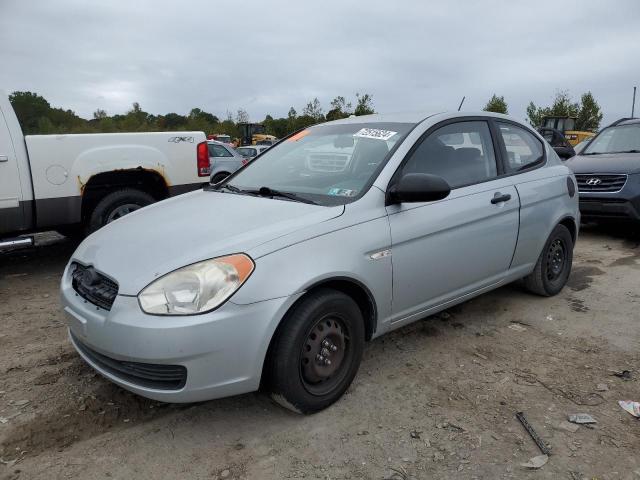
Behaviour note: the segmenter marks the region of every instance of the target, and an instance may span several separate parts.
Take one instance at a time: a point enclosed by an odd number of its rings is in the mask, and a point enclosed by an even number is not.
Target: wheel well
[[[562,220],[558,223],[566,227],[569,231],[570,232],[573,244],[575,245],[577,233],[577,227],[574,219],[570,217],[567,217]]]
[[[321,288],[330,288],[341,292],[347,295],[353,299],[361,310],[365,324],[365,340],[370,341],[377,328],[377,310],[375,302],[372,295],[366,287],[359,282],[352,279],[340,278],[334,278],[322,281],[306,289],[305,293],[289,308],[288,312],[292,310],[298,303],[311,293]],[[268,381],[265,369],[267,368],[274,341],[277,337],[286,317],[286,314],[273,334],[264,360],[261,378],[261,389]]]
[[[92,176],[82,189],[82,221],[86,220],[100,200],[109,193],[122,188],[134,188],[145,192],[151,195],[156,201],[164,199],[169,196],[169,190],[166,182],[163,176],[157,172],[148,170],[139,167],[134,169],[105,172]]]
[[[306,290],[305,295],[315,291],[320,288],[328,288],[339,291],[349,296],[356,302],[362,313],[365,324],[365,338],[367,341],[371,339],[376,330],[377,324],[377,309],[372,295],[365,286],[355,280],[339,278],[337,279],[331,279],[321,282]]]

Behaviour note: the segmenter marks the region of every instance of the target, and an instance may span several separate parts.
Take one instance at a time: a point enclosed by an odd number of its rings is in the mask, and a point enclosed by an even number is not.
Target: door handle
[[[0,155],[0,162],[7,162],[8,160],[8,156],[4,155]]]
[[[499,192],[496,192],[493,198],[491,199],[491,203],[494,204],[505,202],[511,199],[511,195],[509,194],[503,194]]]

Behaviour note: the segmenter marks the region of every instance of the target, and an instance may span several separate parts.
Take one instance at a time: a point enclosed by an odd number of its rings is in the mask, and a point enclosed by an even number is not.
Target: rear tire
[[[211,182],[212,184],[216,184],[219,183],[227,178],[230,174],[226,173],[222,172],[224,173],[218,173],[213,176]]]
[[[571,272],[573,253],[573,241],[569,230],[563,225],[557,225],[552,232],[547,241],[532,273],[524,278],[524,285],[531,292],[543,296],[553,296],[560,292],[566,283]]]
[[[297,413],[310,414],[328,407],[340,398],[350,385],[358,370],[363,353],[365,333],[362,314],[356,302],[350,297],[340,292],[330,289],[320,289],[303,298],[286,316],[272,344],[266,366],[266,385],[274,401],[286,408]]]
[[[92,233],[107,224],[131,212],[139,209],[156,201],[150,194],[136,189],[129,188],[116,191],[109,194],[100,200],[92,212],[88,224],[87,233]]]

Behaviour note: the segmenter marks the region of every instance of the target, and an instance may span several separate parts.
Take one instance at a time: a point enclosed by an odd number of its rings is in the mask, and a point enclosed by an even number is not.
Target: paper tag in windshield
[[[357,132],[353,135],[354,137],[363,138],[377,139],[385,141],[394,136],[397,132],[379,129],[363,128]]]
[[[330,188],[327,195],[338,196],[354,197],[358,192],[356,190],[348,189],[335,188]]]

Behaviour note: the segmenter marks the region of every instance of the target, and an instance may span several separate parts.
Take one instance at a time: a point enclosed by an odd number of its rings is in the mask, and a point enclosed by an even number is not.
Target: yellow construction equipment
[[[274,144],[277,139],[275,136],[266,134],[266,130],[263,124],[256,123],[238,123],[238,127],[240,131],[240,146],[260,144]]]
[[[595,132],[575,130],[576,117],[562,116],[545,116],[541,128],[549,128],[558,130],[563,133],[567,141],[573,146],[574,146],[586,139],[595,135]]]

